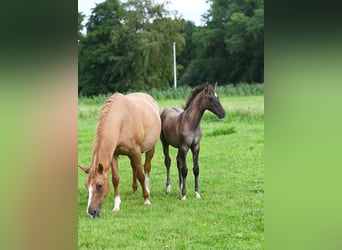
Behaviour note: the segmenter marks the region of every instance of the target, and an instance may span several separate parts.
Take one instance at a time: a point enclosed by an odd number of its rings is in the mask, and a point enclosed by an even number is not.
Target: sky
[[[168,5],[167,9],[170,10],[175,10],[180,14],[182,15],[184,19],[193,21],[197,27],[203,24],[202,20],[201,22],[201,17],[209,8],[210,7],[208,3],[206,3],[206,0],[170,0],[170,5]],[[78,0],[78,10],[79,12],[83,12],[86,16],[88,18],[91,12],[91,9],[94,8],[96,3],[100,3],[104,1],[105,0]],[[155,1],[158,2],[160,1]]]

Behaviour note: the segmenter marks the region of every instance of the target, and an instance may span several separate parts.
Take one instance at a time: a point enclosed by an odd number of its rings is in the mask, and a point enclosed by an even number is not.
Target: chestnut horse
[[[193,172],[195,179],[195,194],[196,198],[200,198],[198,183],[199,168],[198,161],[202,132],[200,126],[201,119],[205,110],[208,110],[214,113],[217,117],[221,119],[225,117],[226,113],[221,104],[215,91],[217,83],[213,86],[206,83],[193,89],[192,93],[187,102],[184,110],[177,108],[166,108],[161,115],[162,129],[160,137],[162,142],[165,159],[165,163],[167,171],[167,178],[166,185],[167,193],[171,193],[170,174],[170,165],[171,161],[169,155],[169,145],[178,148],[177,161],[177,165],[179,177],[179,184],[182,195],[182,200],[186,200],[186,179],[188,171],[186,163],[186,156],[190,147],[193,157]]]
[[[155,146],[161,131],[161,122],[159,114],[158,105],[152,97],[143,93],[133,93],[125,96],[119,93],[115,93],[105,102],[100,112],[93,147],[91,168],[79,167],[88,174],[86,185],[89,193],[87,209],[87,212],[90,217],[99,217],[101,208],[110,190],[109,179],[109,171],[110,167],[112,171],[112,181],[114,188],[114,206],[113,211],[120,210],[119,182],[120,178],[118,172],[118,155],[126,155],[129,157],[133,175],[133,192],[135,193],[137,189],[137,178],[142,186],[144,201],[144,205],[150,205],[149,194],[149,176],[151,165],[151,160],[154,154]],[[146,157],[144,167],[145,177],[142,170],[142,163],[141,154],[145,152]]]

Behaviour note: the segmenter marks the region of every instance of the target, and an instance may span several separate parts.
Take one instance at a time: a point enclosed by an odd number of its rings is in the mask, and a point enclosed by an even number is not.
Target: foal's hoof
[[[181,200],[186,200],[186,195],[184,195]]]
[[[201,197],[199,193],[200,192],[195,192],[196,199],[200,199]]]
[[[151,205],[150,199],[149,201],[148,199],[144,201],[144,205],[147,206]]]
[[[167,194],[171,193],[171,185],[168,185],[166,189],[166,193],[169,193]]]

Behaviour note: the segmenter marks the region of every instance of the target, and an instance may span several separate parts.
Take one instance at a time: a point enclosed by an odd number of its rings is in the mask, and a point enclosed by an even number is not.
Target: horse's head
[[[210,111],[217,115],[220,120],[226,116],[226,113],[222,106],[216,93],[217,81],[214,86],[209,84],[205,84],[204,90],[204,94],[206,98],[206,108]]]
[[[88,190],[88,199],[87,212],[90,217],[99,217],[101,208],[104,202],[104,201],[110,190],[110,187],[108,179],[108,173],[105,172],[102,164],[98,164],[98,166],[92,168],[80,167],[80,168],[89,175],[85,184]]]

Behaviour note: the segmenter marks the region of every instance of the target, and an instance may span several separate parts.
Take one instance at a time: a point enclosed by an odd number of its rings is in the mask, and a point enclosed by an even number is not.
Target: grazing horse
[[[171,193],[170,174],[170,165],[171,161],[169,155],[169,145],[178,148],[177,161],[177,165],[179,177],[179,184],[182,195],[182,200],[186,200],[186,179],[188,171],[186,163],[186,156],[190,147],[193,157],[193,172],[195,179],[195,194],[196,198],[200,198],[198,183],[199,168],[198,161],[202,132],[200,126],[201,119],[205,110],[208,110],[212,112],[221,119],[225,117],[226,113],[221,104],[215,91],[217,83],[213,86],[207,83],[192,90],[192,93],[187,102],[184,110],[177,108],[166,108],[161,115],[162,129],[160,137],[162,142],[165,159],[165,163],[167,171],[167,178],[166,185],[167,193]]]
[[[100,112],[93,147],[91,168],[79,167],[88,174],[86,185],[89,193],[87,209],[87,212],[90,217],[99,217],[101,208],[110,189],[109,180],[108,181],[110,167],[112,171],[112,181],[114,188],[114,206],[113,211],[120,210],[119,182],[120,178],[118,172],[118,155],[126,155],[129,157],[133,175],[133,192],[135,193],[137,189],[137,178],[142,186],[144,201],[144,205],[150,205],[149,175],[151,166],[151,160],[154,154],[155,146],[161,131],[161,123],[158,106],[154,99],[149,95],[142,93],[133,93],[125,96],[119,93],[115,93],[105,102]],[[142,163],[141,154],[145,152],[146,157],[144,166],[145,176],[142,171]]]

